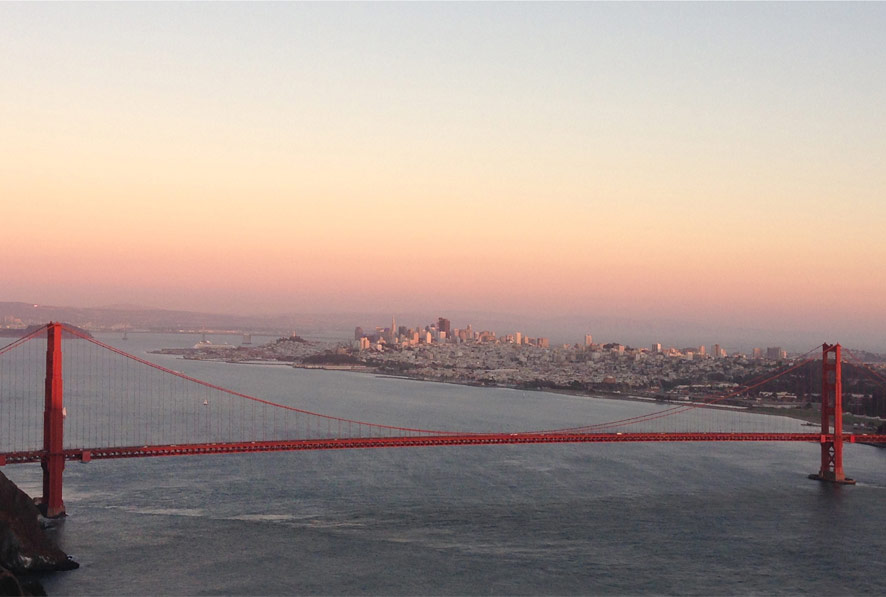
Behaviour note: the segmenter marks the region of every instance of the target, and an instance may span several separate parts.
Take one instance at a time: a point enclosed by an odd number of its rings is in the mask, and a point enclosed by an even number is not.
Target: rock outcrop
[[[25,575],[74,569],[80,566],[50,541],[41,526],[39,512],[32,499],[0,472],[0,585],[5,594],[15,594],[16,587],[23,590],[20,594],[33,594],[33,588],[29,588],[30,583],[17,579],[15,575]]]
[[[24,597],[29,596],[45,596],[46,594],[41,584],[36,579],[20,579],[4,568],[0,567],[0,596],[11,596],[15,597],[20,596]]]

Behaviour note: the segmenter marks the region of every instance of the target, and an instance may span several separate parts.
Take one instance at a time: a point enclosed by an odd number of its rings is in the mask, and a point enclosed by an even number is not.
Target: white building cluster
[[[453,328],[449,319],[441,317],[435,323],[415,328],[396,325],[396,318],[392,317],[391,327],[376,327],[372,333],[366,333],[362,327],[355,328],[353,347],[357,351],[370,350],[381,352],[388,348],[399,348],[438,344],[467,344],[471,343],[488,344],[511,344],[533,346],[541,348],[549,348],[549,338],[531,338],[519,331],[499,337],[492,331],[487,330],[477,331],[469,323],[464,329]]]

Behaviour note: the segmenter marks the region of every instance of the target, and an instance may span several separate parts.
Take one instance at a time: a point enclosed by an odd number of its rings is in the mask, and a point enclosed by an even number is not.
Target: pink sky
[[[599,314],[643,318],[692,318],[712,323],[814,327],[824,317],[831,326],[884,331],[886,179],[886,53],[884,5],[389,5],[372,8],[352,5],[5,5],[0,5],[0,193],[3,219],[0,299],[89,306],[125,302],[159,307],[235,312],[475,309],[532,314]]]

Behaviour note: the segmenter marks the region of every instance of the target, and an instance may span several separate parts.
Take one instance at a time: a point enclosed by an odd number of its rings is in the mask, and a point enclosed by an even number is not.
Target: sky
[[[0,300],[83,306],[118,304],[232,313],[462,311],[688,322],[710,329],[719,326],[810,330],[886,344],[886,195],[886,4],[880,3],[0,3]]]

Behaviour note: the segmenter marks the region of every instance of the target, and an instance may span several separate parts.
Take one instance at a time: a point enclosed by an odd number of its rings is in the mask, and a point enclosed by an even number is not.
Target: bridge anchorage
[[[0,419],[8,430],[0,439],[21,435],[23,444],[15,445],[15,437],[0,449],[0,465],[39,462],[42,468],[42,495],[34,500],[47,518],[65,516],[62,481],[66,461],[88,462],[100,459],[308,450],[519,444],[720,441],[787,441],[820,444],[821,462],[819,471],[809,478],[838,485],[855,484],[843,470],[843,442],[886,443],[886,434],[857,435],[843,432],[841,345],[822,344],[821,428],[812,433],[735,431],[687,431],[683,424],[670,431],[639,430],[635,424],[646,425],[701,408],[722,405],[723,399],[748,392],[814,361],[813,356],[734,389],[731,393],[700,402],[678,405],[621,420],[560,429],[522,432],[461,432],[396,427],[334,417],[264,400],[205,382],[126,353],[61,323],[50,323],[0,349],[0,357],[36,338],[46,338],[44,399],[42,439],[39,430],[40,405],[22,406],[30,394],[21,388],[40,385],[42,350],[18,352],[26,356],[20,383],[0,377],[0,398],[10,394],[11,401],[0,400]],[[103,427],[93,435],[84,432],[84,421],[91,421],[94,412],[97,425],[111,428],[118,419],[104,414],[111,402],[102,402],[92,411],[77,407],[71,414],[68,443],[66,448],[62,352],[62,336],[91,351],[87,360],[80,362],[81,347],[68,360],[68,390],[70,406],[96,393],[118,402],[129,385],[101,384],[119,373],[128,379],[127,366],[138,367],[157,377],[138,379],[137,388],[151,388],[159,403],[148,402],[145,409],[157,419],[145,419],[145,435],[133,430],[133,436],[104,435]],[[177,394],[171,402],[155,380],[169,378],[196,391]],[[104,357],[94,355],[108,355],[128,364],[118,369],[93,361]],[[15,434],[22,415],[33,424],[27,434]],[[216,420],[211,418],[214,412],[225,413],[228,418]],[[227,410],[220,406],[228,399]],[[126,415],[122,406],[116,412]],[[208,401],[205,392],[213,392]],[[167,424],[173,430],[165,434]]]

